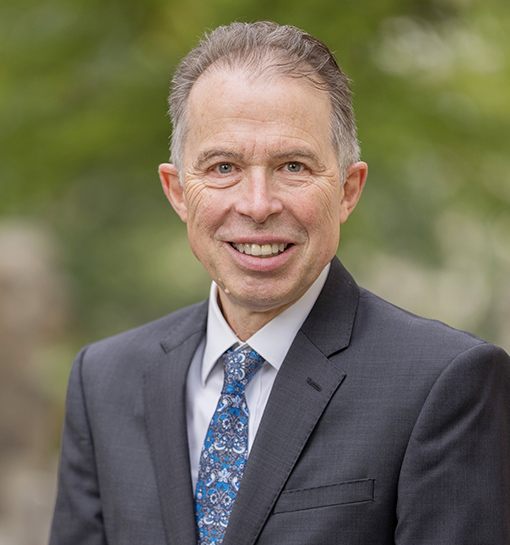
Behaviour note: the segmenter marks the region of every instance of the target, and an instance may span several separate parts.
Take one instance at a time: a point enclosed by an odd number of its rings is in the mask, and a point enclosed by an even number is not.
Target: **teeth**
[[[287,248],[288,244],[286,243],[281,243],[263,244],[261,245],[253,243],[254,244],[244,244],[232,243],[232,246],[238,251],[245,254],[249,255],[267,257],[271,257],[277,255],[281,253]]]

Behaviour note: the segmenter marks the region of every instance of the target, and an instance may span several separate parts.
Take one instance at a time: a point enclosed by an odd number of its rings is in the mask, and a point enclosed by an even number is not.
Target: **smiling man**
[[[366,163],[352,162],[343,176],[339,163],[344,150],[335,149],[331,133],[332,107],[328,92],[304,78],[291,78],[275,73],[270,64],[277,62],[273,54],[268,53],[257,72],[240,62],[231,68],[220,59],[199,78],[190,93],[185,146],[181,169],[169,164],[160,165],[160,174],[167,196],[182,220],[187,223],[190,246],[219,288],[219,299],[225,318],[240,340],[245,341],[269,321],[300,299],[335,255],[338,246],[340,225],[345,221],[358,201],[367,173]]]
[[[159,166],[164,193],[187,227],[191,249],[213,279],[209,300],[131,331],[86,347],[77,357],[70,376],[57,501],[50,545],[208,544],[241,545],[376,545],[510,545],[510,360],[503,351],[471,335],[399,310],[358,286],[336,258],[340,229],[360,199],[368,166],[360,160],[348,81],[325,44],[295,27],[262,22],[252,24],[234,23],[211,32],[181,63],[174,78],[169,104],[173,122],[172,163]]]

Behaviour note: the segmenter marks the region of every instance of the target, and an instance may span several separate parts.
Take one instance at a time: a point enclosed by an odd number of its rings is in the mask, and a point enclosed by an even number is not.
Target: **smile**
[[[249,255],[261,257],[273,257],[282,253],[289,245],[288,243],[257,244],[230,243],[238,252],[243,253]]]

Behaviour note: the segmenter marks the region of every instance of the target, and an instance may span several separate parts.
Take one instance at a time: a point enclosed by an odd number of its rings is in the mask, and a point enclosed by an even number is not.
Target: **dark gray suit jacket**
[[[357,287],[350,276],[335,258],[325,288],[294,341],[278,375],[249,458],[223,545],[510,545],[510,360],[505,352],[473,336],[412,315]],[[182,310],[150,324],[86,347],[76,358],[70,377],[57,500],[50,545],[196,545],[185,409],[185,383],[188,366],[205,330],[207,305],[203,303]]]

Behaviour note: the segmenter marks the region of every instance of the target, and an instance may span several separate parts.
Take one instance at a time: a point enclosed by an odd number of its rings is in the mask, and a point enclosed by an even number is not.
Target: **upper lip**
[[[275,236],[268,235],[264,236],[259,234],[260,235],[237,236],[235,238],[226,240],[230,243],[241,244],[260,244],[258,245],[279,243],[288,244],[293,244],[290,240]]]

